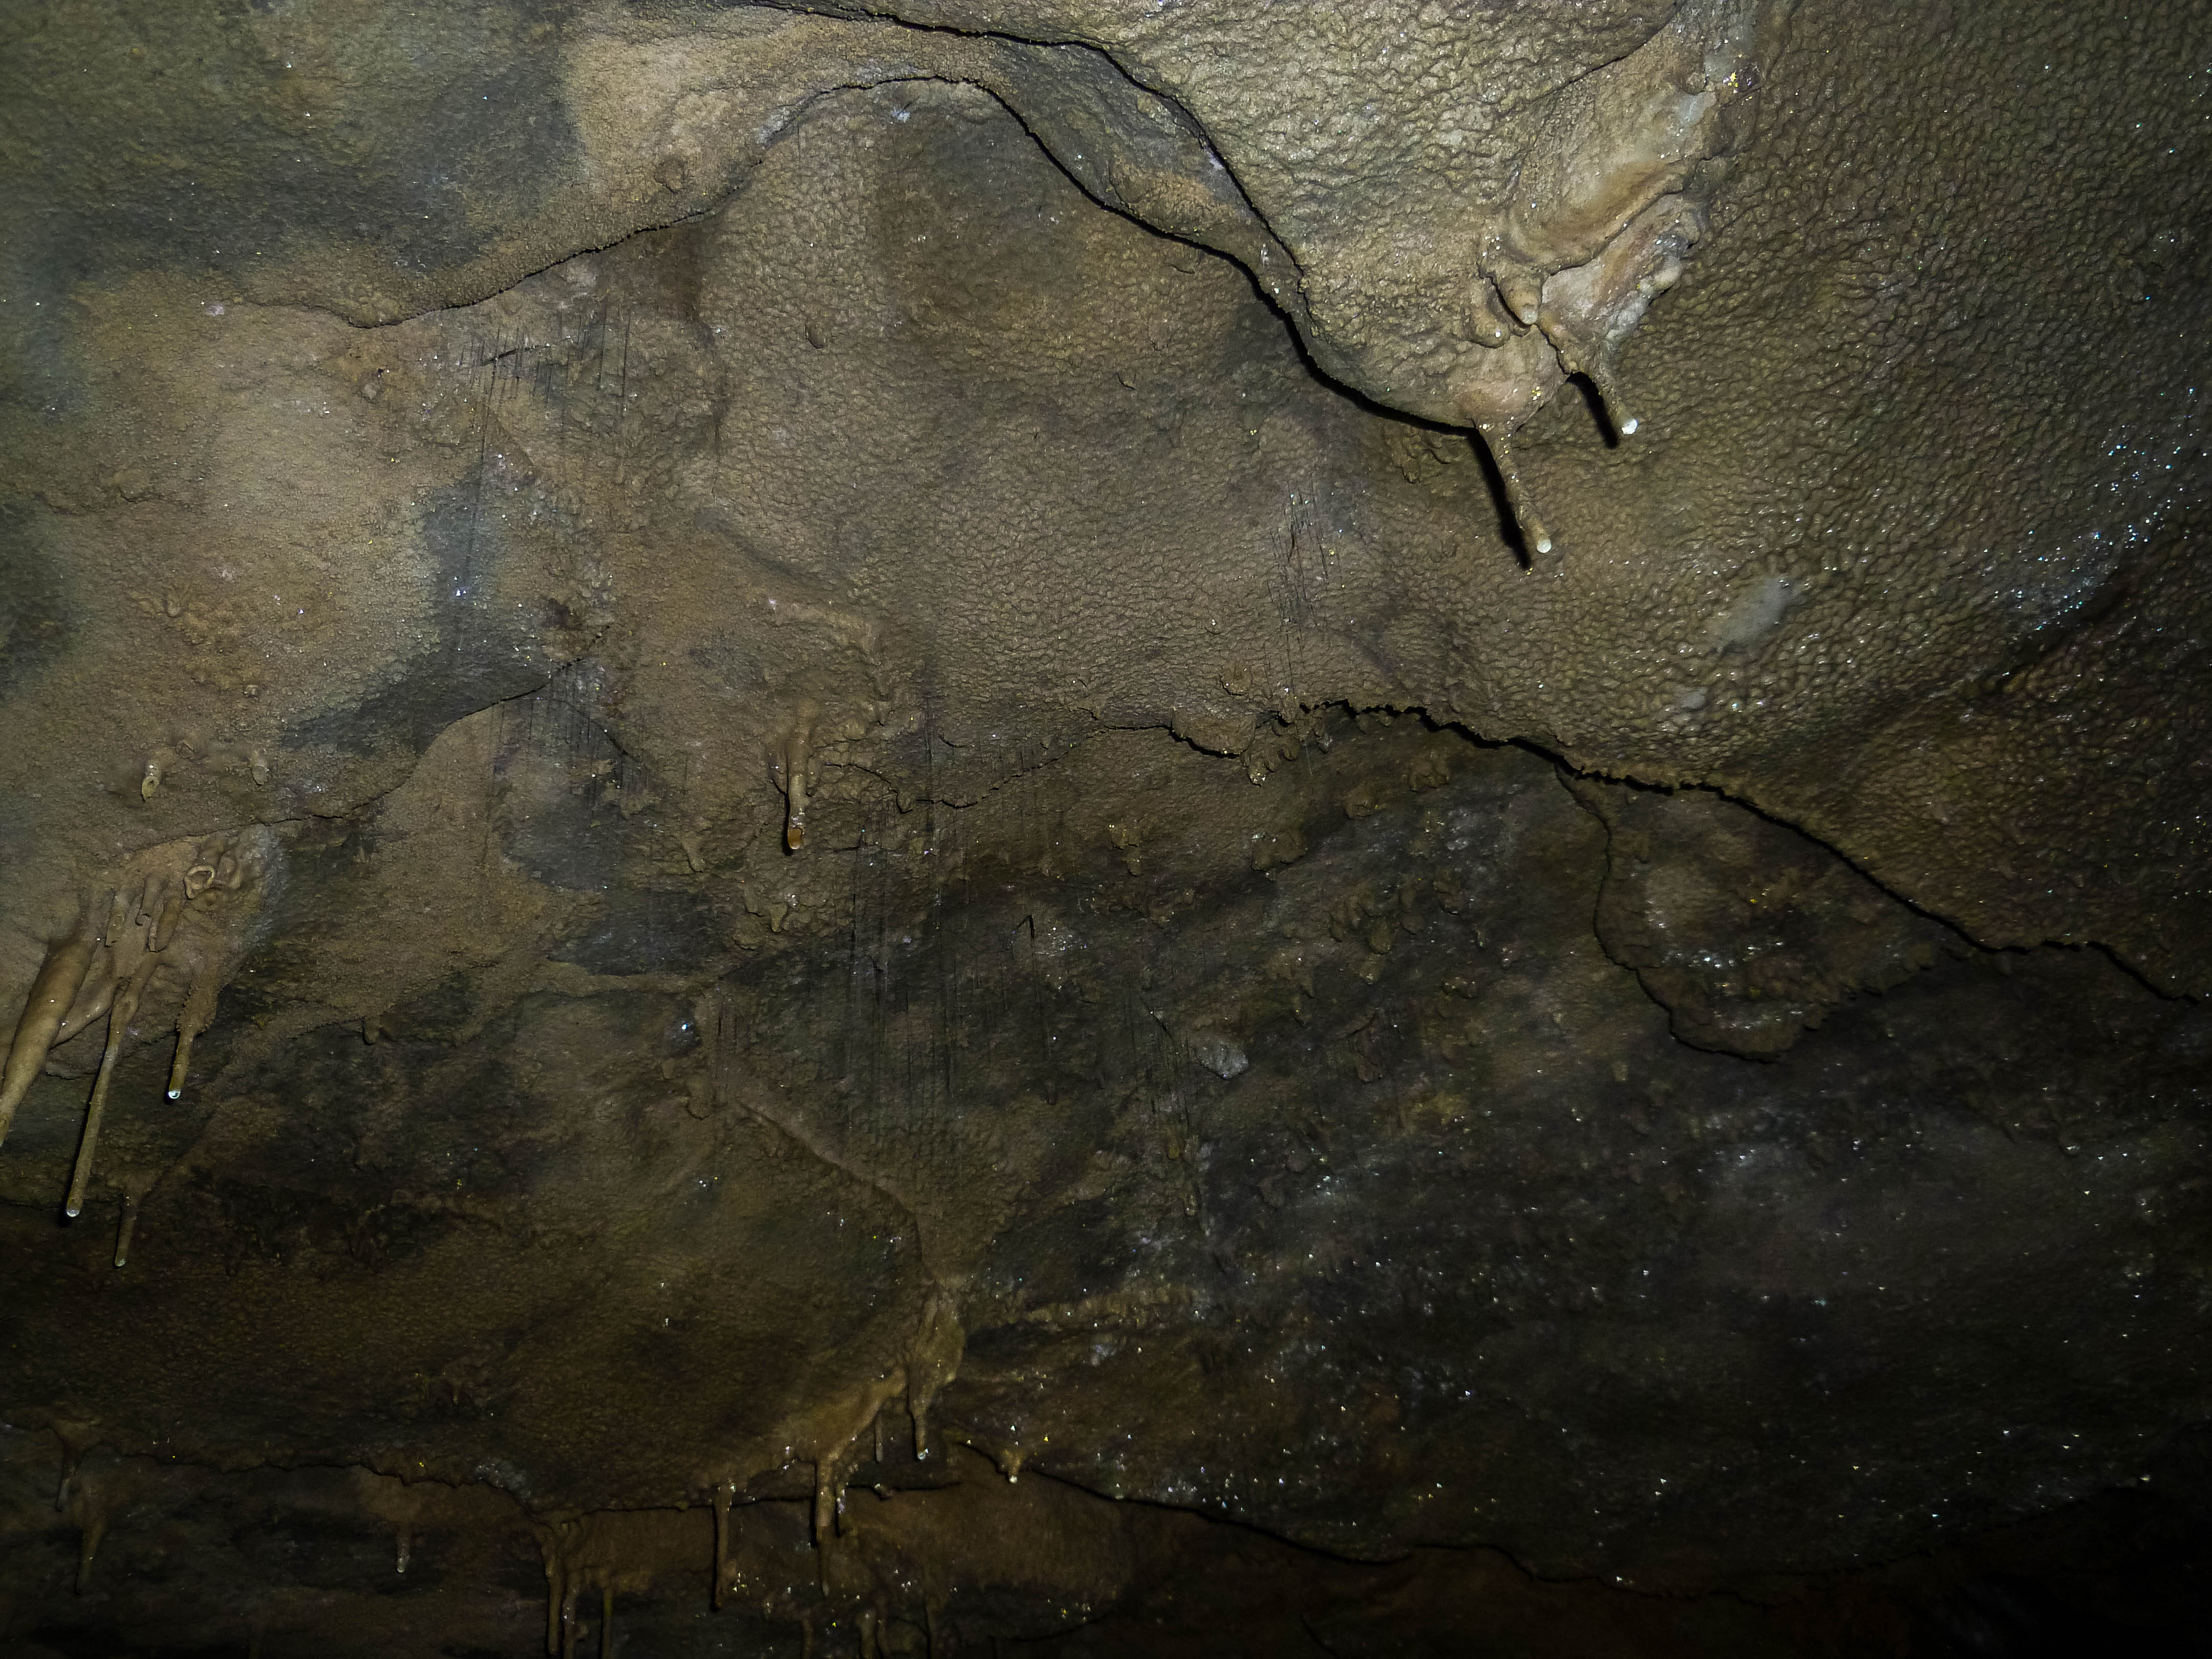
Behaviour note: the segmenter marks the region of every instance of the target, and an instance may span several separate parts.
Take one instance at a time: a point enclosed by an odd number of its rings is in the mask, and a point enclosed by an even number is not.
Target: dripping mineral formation
[[[702,0],[269,0],[246,7],[116,0],[0,16],[0,1650],[13,1654],[1037,1654],[2127,1652],[2176,1650],[2205,1548],[2212,1062],[2212,580],[2202,550],[2212,259],[2207,9],[1716,0],[1384,0],[1364,5],[943,0],[816,9]]]
[[[132,855],[86,901],[76,926],[49,945],[23,1007],[0,1079],[0,1143],[21,1103],[56,1048],[106,1016],[106,1033],[64,1210],[73,1218],[82,1209],[113,1070],[143,1010],[151,1024],[174,1030],[175,1045],[167,1078],[167,1099],[182,1098],[194,1040],[211,1022],[223,981],[254,941],[252,928],[273,877],[278,840],[267,826],[257,824],[214,837],[156,845]]]

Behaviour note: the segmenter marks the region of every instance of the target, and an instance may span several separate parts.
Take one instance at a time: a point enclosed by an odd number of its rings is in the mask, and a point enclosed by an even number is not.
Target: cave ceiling
[[[614,1641],[618,1601],[641,1651],[946,1651],[1006,1638],[1066,1653],[1204,1651],[1462,1652],[1471,1613],[1537,1653],[1804,1651],[1804,1596],[1942,1597],[1924,1564],[2096,1508],[2207,1460],[2212,1062],[2212,580],[2202,556],[2203,376],[2212,367],[2212,23],[2203,7],[1682,0],[728,4],[16,2],[0,23],[0,1636],[21,1651],[518,1652]]]

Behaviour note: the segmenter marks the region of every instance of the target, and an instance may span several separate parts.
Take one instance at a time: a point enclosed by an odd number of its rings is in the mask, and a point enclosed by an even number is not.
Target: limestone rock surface
[[[58,0],[0,15],[0,1638],[27,1653],[258,1643],[263,1651],[555,1651],[615,1625],[670,1652],[1034,1642],[1044,1651],[1462,1652],[1467,1605],[1534,1652],[1844,1651],[1869,1628],[1935,1653],[1960,1629],[2148,1629],[2163,1604],[2108,1589],[2199,1522],[2212,1041],[2202,389],[2212,323],[2204,9],[1705,0],[722,4]]]

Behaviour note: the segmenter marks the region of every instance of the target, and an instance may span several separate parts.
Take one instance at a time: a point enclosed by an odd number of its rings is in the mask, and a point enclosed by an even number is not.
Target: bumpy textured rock
[[[153,385],[133,332],[245,298],[302,301],[367,319],[483,295],[574,250],[700,210],[806,131],[805,112],[839,88],[943,76],[1006,100],[1103,199],[1245,259],[1333,368],[1375,397],[1440,414],[1362,355],[1442,314],[1438,270],[1479,295],[1484,224],[1534,259],[1510,181],[1564,144],[1620,136],[1599,82],[1644,58],[1686,82],[1689,37],[1749,40],[1756,73],[1683,208],[1636,218],[1656,259],[1704,223],[1683,281],[1623,343],[1595,288],[1562,289],[1556,335],[1589,373],[1610,354],[1642,430],[1616,450],[1554,398],[1507,466],[1565,563],[1527,577],[1492,534],[1485,494],[1386,526],[1309,477],[1296,489],[1312,540],[1407,556],[1354,610],[1315,611],[1310,669],[1282,697],[1414,704],[1640,779],[1717,783],[1832,842],[1894,887],[1990,943],[2102,942],[2167,987],[2202,988],[2203,779],[2186,708],[2145,712],[2156,687],[2202,674],[2185,509],[2203,469],[2187,384],[2202,345],[2201,136],[2179,102],[2195,9],[2109,24],[1985,5],[1870,17],[1845,9],[1577,12],[1359,12],[1334,40],[1223,7],[988,16],[917,11],[916,21],[1012,30],[981,36],[756,10],[461,14],[419,27],[306,9],[147,27],[64,11],[23,32],[11,61],[52,84],[75,63],[101,92],[78,103],[13,100],[29,199],[56,205],[15,247],[15,353],[45,416],[15,430],[37,500],[120,526],[132,503],[198,504],[217,539],[285,550],[316,495],[210,471],[131,411],[212,394],[228,370],[204,358],[174,386]],[[420,585],[375,596],[357,575],[324,604],[362,645],[409,629]],[[17,509],[29,593],[112,557]],[[2047,644],[2100,592],[2124,596],[2101,627],[2156,630],[2164,659]],[[61,392],[62,365],[100,315],[130,385]],[[2013,718],[1984,700],[2033,665],[2068,719]],[[1161,674],[1147,719],[1217,697],[1212,664]],[[437,532],[399,527],[387,506],[346,533],[395,539],[427,576]],[[419,723],[520,684],[492,676],[424,690]],[[178,222],[167,156],[229,183]],[[1968,806],[1913,769],[1939,750],[1945,776],[1989,773]],[[1408,228],[1450,222],[1474,241],[1435,248],[1407,264]],[[1291,131],[1362,93],[1356,119],[1295,144]],[[1081,663],[1052,677],[1066,714],[1090,707],[1064,690],[1101,672]],[[520,641],[487,639],[483,654],[542,675]],[[104,302],[131,266],[178,274]],[[16,833],[33,857],[70,835],[55,823]],[[1443,161],[1451,132],[1481,135],[1465,166]],[[2053,774],[2109,781],[2026,797]],[[1304,294],[1270,266],[1297,248]],[[335,481],[362,451],[304,467]],[[1233,188],[1208,150],[1253,175]]]
[[[1778,1054],[1849,997],[1889,990],[1962,947],[1954,933],[1916,914],[1814,842],[1709,794],[1619,790],[1574,779],[1569,787],[1607,829],[1607,876],[1595,917],[1598,936],[1613,959],[1636,970],[1645,990],[1669,1010],[1674,1034],[1694,1045],[1755,1058]]]
[[[822,882],[785,898],[711,875],[642,876],[658,836],[579,752],[572,712],[544,697],[462,722],[359,830],[294,844],[286,913],[208,1042],[216,1109],[138,1105],[111,1132],[143,1206],[126,1273],[104,1224],[56,1237],[36,1203],[66,1170],[82,1085],[41,1081],[9,1147],[18,1397],[64,1442],[198,1465],[362,1464],[459,1492],[491,1489],[550,1526],[561,1585],[694,1596],[708,1577],[702,1518],[672,1545],[557,1531],[577,1510],[704,1501],[724,1483],[766,1504],[803,1497],[823,1459],[878,1485],[1046,1478],[1239,1517],[1357,1558],[1485,1540],[1547,1568],[1681,1587],[1910,1549],[1931,1511],[1966,1532],[2142,1473],[2202,1405],[2194,1347],[2206,1021],[2088,957],[1946,959],[1879,1000],[1847,1003],[1771,1066],[1687,1049],[1589,930],[1605,877],[1604,833],[1540,762],[1404,722],[1323,725],[1267,785],[1156,732],[1097,737],[966,810],[831,803]],[[922,1615],[930,1573],[974,1595],[1015,1572],[1007,1606],[954,1597],[970,1631],[1038,1632],[1036,1597],[1075,1595],[963,1522],[902,1541],[858,1492],[820,1524],[822,1584],[794,1504],[787,1565],[738,1601],[778,1621]],[[924,1462],[903,1411],[874,1443],[870,1423],[916,1395],[936,1297],[950,1291],[964,1332]],[[125,1486],[102,1547],[138,1560],[165,1499]],[[422,1526],[416,1560],[465,1562],[496,1516]],[[1099,821],[1114,780],[1136,801],[1210,803],[1203,815]],[[426,959],[422,914],[468,921],[476,951]],[[293,1619],[309,1616],[278,1561],[241,1571]],[[153,1103],[165,1054],[126,1061],[121,1093]],[[359,1025],[331,1023],[343,994],[406,993]],[[1135,1593],[1112,1573],[1084,1593],[1102,1616]],[[938,1467],[963,1442],[997,1465]],[[2103,1357],[2136,1354],[2116,1394]]]
[[[1498,1559],[1680,1593],[1891,1560],[2191,1465],[2208,1244],[2202,1183],[2206,967],[2203,579],[2192,556],[2206,289],[2197,8],[2109,17],[1996,4],[1875,9],[1804,6],[897,6],[896,17],[687,5],[18,9],[0,27],[8,216],[0,408],[0,1023],[17,1018],[3,1117],[9,1639],[166,1641],[175,1607],[131,1597],[163,1553],[248,1584],[264,1630],[329,1646],[326,1589],[356,1597],[364,1652],[422,1635],[356,1569],[388,1540],[480,1647],[572,1639],[600,1604],[743,1589],[746,1639],[799,1644],[799,1626],[1065,1639],[1188,1614],[1218,1558],[1275,1587],[1326,1577],[1313,1558],[1103,1499],[1193,1509],[1365,1563],[1287,1607],[1340,1652],[1447,1641],[1455,1596],[1494,1593],[1563,1651],[1656,1638],[1629,1601],[1550,1599]],[[1713,1601],[1708,1645],[1797,1640]]]

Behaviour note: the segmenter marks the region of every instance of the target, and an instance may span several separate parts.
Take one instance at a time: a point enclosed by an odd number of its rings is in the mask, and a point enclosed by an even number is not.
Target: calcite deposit
[[[2212,734],[2202,403],[2212,331],[2206,9],[1784,0],[889,0],[878,7],[531,0],[53,0],[0,19],[0,1641],[7,1653],[1820,1654],[2159,1650],[2185,1626],[2203,1553],[2212,1263]]]

